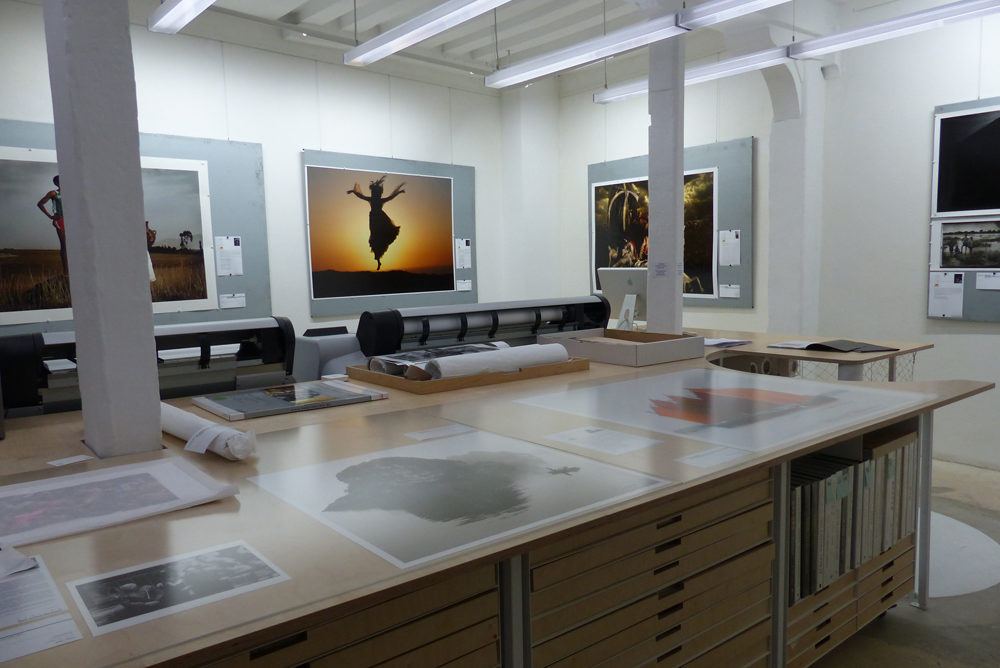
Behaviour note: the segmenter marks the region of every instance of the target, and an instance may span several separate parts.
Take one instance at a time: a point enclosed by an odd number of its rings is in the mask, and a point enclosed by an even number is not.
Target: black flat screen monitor
[[[941,113],[935,116],[935,146],[933,216],[982,215],[1000,214],[1000,105],[956,112]]]

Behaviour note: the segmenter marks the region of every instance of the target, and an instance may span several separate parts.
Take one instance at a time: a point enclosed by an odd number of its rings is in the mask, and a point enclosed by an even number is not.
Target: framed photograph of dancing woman
[[[472,194],[459,191],[468,186],[452,172],[471,168],[371,157],[307,152],[304,164],[310,294],[314,315],[352,313],[374,308],[473,302],[473,296],[457,290],[457,280],[473,269],[460,272],[455,261],[455,239],[470,238],[469,230],[474,228],[469,208],[458,202]]]

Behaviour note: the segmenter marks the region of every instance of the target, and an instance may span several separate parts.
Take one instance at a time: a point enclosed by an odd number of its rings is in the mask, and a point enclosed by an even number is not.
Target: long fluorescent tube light
[[[582,65],[657,42],[683,33],[692,28],[713,23],[756,11],[762,8],[783,4],[790,0],[711,0],[695,8],[676,14],[670,14],[635,25],[500,69],[485,77],[485,85],[492,88],[502,88]]]
[[[783,63],[790,59],[801,59],[823,55],[901,36],[955,22],[986,16],[1000,11],[1000,0],[966,0],[959,2],[877,23],[864,27],[807,40],[784,47],[775,47],[706,65],[689,68],[685,73],[685,85],[700,83],[750,71],[758,70]],[[595,103],[607,103],[624,99],[648,92],[648,80],[639,80],[604,89],[595,93],[593,99]]]
[[[907,35],[941,26],[948,23],[980,17],[996,12],[1000,7],[1000,0],[965,0],[958,2],[911,14],[898,17],[866,26],[826,36],[810,39],[788,46],[788,56],[797,59],[811,58],[859,46]]]
[[[149,16],[147,24],[149,31],[170,34],[174,34],[178,32],[213,4],[214,0],[163,0],[158,8]]]
[[[760,70],[789,61],[787,47],[774,47],[743,56],[737,57],[714,63],[688,68],[685,73],[685,85],[697,84],[746,72]]]
[[[344,64],[359,66],[368,65],[431,37],[450,28],[483,14],[512,0],[450,0],[397,26],[390,29],[346,52],[344,56]]]

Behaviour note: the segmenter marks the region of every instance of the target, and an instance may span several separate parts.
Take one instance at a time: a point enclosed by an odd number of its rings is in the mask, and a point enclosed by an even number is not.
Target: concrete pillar
[[[647,331],[676,334],[682,332],[683,254],[683,159],[684,135],[684,42],[682,37],[676,37],[649,46],[649,109],[651,120],[649,131],[649,214],[647,296]]]
[[[129,32],[127,0],[42,0],[67,243],[80,390],[83,398],[84,441],[100,457],[154,450],[160,447],[159,395],[146,253],[134,73]]]

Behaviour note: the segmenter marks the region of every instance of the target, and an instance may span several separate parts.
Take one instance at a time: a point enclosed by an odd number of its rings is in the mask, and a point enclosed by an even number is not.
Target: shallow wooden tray
[[[494,372],[449,378],[420,381],[372,371],[363,366],[348,366],[345,371],[349,377],[379,385],[418,394],[428,394],[453,390],[555,375],[590,369],[590,360],[585,358],[571,358],[567,361],[528,367],[512,372]]]

